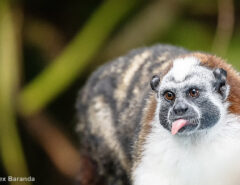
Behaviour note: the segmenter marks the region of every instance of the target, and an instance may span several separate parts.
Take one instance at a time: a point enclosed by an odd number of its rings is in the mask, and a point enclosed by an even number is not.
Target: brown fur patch
[[[156,100],[154,96],[154,95],[150,97],[150,102],[148,106],[148,110],[147,108],[148,111],[145,113],[147,114],[144,121],[145,123],[149,123],[153,120],[157,104]]]
[[[231,65],[226,63],[224,60],[218,57],[211,55],[200,53],[193,53],[192,55],[200,59],[201,63],[205,66],[212,68],[222,68],[227,71],[227,82],[230,86],[230,91],[229,95],[228,100],[231,104],[229,108],[229,111],[234,114],[240,114],[240,78],[239,74],[235,71]]]
[[[153,93],[149,98],[147,105],[144,112],[145,112],[144,117],[142,121],[142,125],[141,130],[139,134],[137,144],[134,162],[133,169],[135,169],[139,163],[141,159],[142,155],[143,147],[146,141],[146,138],[147,136],[150,132],[152,127],[151,123],[154,118],[155,113],[157,105],[157,100],[156,102],[155,96]]]

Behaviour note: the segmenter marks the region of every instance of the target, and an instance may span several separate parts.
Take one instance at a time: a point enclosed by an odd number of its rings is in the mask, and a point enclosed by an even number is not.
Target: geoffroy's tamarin
[[[93,176],[95,184],[118,185],[128,184],[137,185],[239,185],[240,179],[240,76],[232,67],[219,57],[201,52],[191,52],[184,49],[167,45],[154,45],[156,46],[137,49],[104,65],[94,72],[80,92],[77,103],[77,111],[78,119],[77,130],[81,145],[79,151],[89,157],[95,169]]]

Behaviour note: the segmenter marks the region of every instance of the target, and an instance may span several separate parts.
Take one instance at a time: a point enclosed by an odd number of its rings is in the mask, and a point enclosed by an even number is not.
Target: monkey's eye
[[[164,93],[164,98],[169,101],[173,101],[175,98],[175,94],[173,93],[174,92],[168,91]]]
[[[192,97],[198,97],[199,95],[199,90],[195,88],[193,88],[189,90],[189,95]]]

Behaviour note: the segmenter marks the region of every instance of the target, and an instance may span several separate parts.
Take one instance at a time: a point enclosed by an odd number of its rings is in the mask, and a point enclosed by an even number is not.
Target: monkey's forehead
[[[205,84],[209,82],[211,83],[214,79],[213,71],[206,67],[202,66],[198,58],[194,57],[190,56],[192,57],[178,58],[173,61],[173,66],[169,71],[163,78],[161,82],[161,86],[166,85],[170,86],[170,85],[189,84]]]

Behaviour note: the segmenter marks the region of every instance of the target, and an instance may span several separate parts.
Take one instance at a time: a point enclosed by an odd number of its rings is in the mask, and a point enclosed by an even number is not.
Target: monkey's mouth
[[[198,119],[185,119],[182,118],[178,119],[174,121],[173,120],[171,131],[172,135],[174,135],[178,133],[188,132],[193,130],[197,128],[199,122]]]

